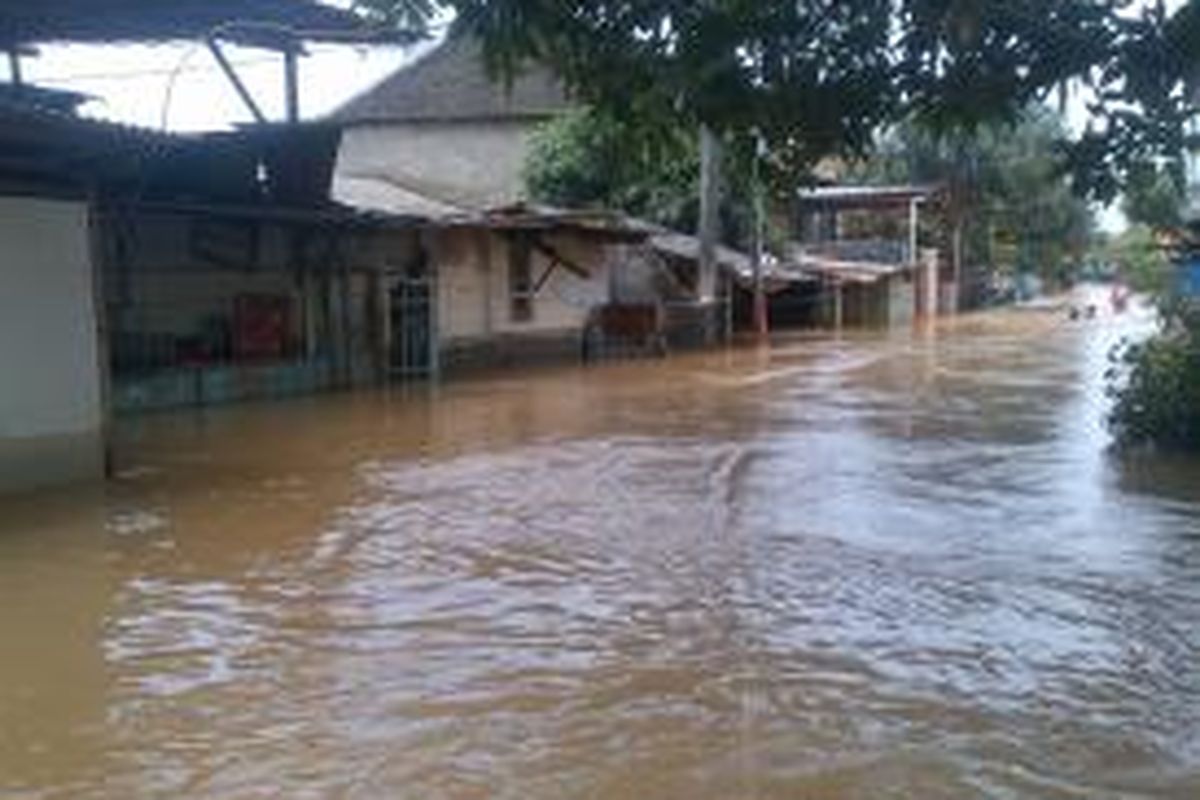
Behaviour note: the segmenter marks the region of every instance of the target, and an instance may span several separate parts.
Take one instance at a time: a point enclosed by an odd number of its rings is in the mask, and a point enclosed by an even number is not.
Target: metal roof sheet
[[[370,24],[348,10],[312,0],[0,0],[0,46],[61,42],[95,43],[146,42],[198,39],[220,31],[225,38],[274,47],[282,38],[337,41],[369,41],[398,36]]]

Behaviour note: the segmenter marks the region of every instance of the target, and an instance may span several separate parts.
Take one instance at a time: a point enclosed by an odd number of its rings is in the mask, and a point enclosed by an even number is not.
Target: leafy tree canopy
[[[649,131],[628,119],[621,119],[600,109],[580,107],[541,126],[533,137],[525,168],[525,181],[531,197],[540,202],[565,207],[614,209],[681,231],[694,231],[698,223],[700,154],[697,138],[690,130]],[[726,188],[721,207],[721,238],[730,245],[747,248],[751,245],[752,171],[752,149],[744,143],[737,143],[725,153],[723,183]]]
[[[1162,167],[1152,162],[1135,163],[1129,170],[1125,186],[1122,209],[1129,221],[1158,230],[1176,229],[1183,221],[1183,210],[1185,201],[1184,190],[1179,179],[1170,169]]]
[[[1086,187],[1104,198],[1115,196],[1125,166],[1181,145],[1180,123],[1188,107],[1184,84],[1197,67],[1200,0],[1189,0],[1172,15],[1161,2],[1143,13],[1132,13],[1130,0],[798,0],[783,3],[754,0],[358,0],[359,7],[409,24],[426,22],[438,14],[452,15],[456,31],[481,37],[491,67],[507,76],[532,59],[554,67],[583,102],[613,114],[675,128],[703,123],[734,138],[758,132],[770,142],[776,167],[795,174],[827,155],[864,152],[881,126],[917,114],[939,131],[974,127],[998,120],[1015,120],[1022,108],[1073,80],[1093,87],[1099,124],[1072,148],[1070,165]]]
[[[1015,124],[995,123],[980,126],[968,135],[936,136],[926,127],[910,122],[897,126],[883,138],[876,153],[856,169],[857,179],[874,183],[905,182],[942,185],[947,189],[945,221],[949,226],[962,225],[964,237],[964,266],[968,282],[979,283],[990,269],[1034,270],[1050,278],[1056,277],[1065,262],[1080,260],[1090,243],[1094,219],[1088,204],[1071,191],[1070,181],[1064,173],[1064,156],[1058,145],[1065,134],[1059,116],[1043,107],[1035,106],[1023,113]],[[950,241],[947,231],[942,241]]]

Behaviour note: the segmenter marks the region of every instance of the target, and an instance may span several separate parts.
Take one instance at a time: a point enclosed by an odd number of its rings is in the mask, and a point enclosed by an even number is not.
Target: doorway
[[[388,298],[388,367],[391,377],[402,380],[428,378],[434,374],[437,362],[433,307],[434,282],[428,256],[423,252],[400,271],[389,273],[387,286]]]

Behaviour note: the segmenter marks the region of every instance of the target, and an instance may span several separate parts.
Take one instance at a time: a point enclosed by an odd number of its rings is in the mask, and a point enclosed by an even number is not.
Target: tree
[[[784,3],[743,0],[443,0],[439,6],[455,14],[455,30],[481,37],[490,64],[500,75],[510,75],[531,58],[556,68],[582,102],[614,114],[693,130],[703,124],[734,140],[764,136],[773,154],[771,166],[794,177],[827,155],[865,152],[879,127],[917,113],[941,130],[972,128],[997,119],[1015,119],[1022,109],[1067,81],[1085,76],[1105,92],[1121,85],[1123,66],[1135,71],[1132,89],[1147,89],[1147,109],[1160,110],[1164,87],[1182,78],[1183,58],[1157,64],[1170,70],[1150,81],[1147,52],[1168,35],[1166,23],[1144,29],[1127,26],[1117,12],[1124,0],[799,0]],[[359,5],[398,18],[410,18],[430,5],[430,0],[359,0]],[[1102,170],[1091,139],[1075,160],[1081,171],[1095,177]]]
[[[1181,176],[1172,174],[1172,170],[1163,168],[1154,163],[1142,163],[1131,166],[1124,188],[1122,210],[1130,222],[1159,230],[1171,230],[1179,227],[1183,223],[1184,192],[1180,182]]]
[[[562,207],[614,209],[683,232],[695,231],[698,221],[699,146],[696,137],[685,131],[667,131],[640,127],[630,120],[617,119],[603,111],[581,107],[545,124],[535,133],[525,167],[525,183],[533,200]],[[749,250],[752,236],[751,149],[736,144],[728,149],[722,177],[726,189],[720,211],[722,241],[732,246]]]
[[[1143,224],[1135,224],[1113,239],[1106,249],[1108,259],[1119,268],[1122,278],[1136,291],[1155,296],[1161,296],[1168,291],[1172,269],[1170,262],[1162,246],[1156,239],[1154,230]]]
[[[948,251],[960,250],[965,305],[979,299],[988,267],[1033,271],[1053,280],[1058,277],[1064,262],[1081,260],[1090,239],[1094,219],[1087,203],[1073,193],[1063,154],[1058,145],[1064,133],[1060,119],[1050,111],[1034,106],[1013,123],[993,123],[951,136],[940,136],[926,126],[910,122],[898,126],[883,138],[877,153],[857,170],[858,177],[869,182],[935,184],[945,187],[943,243]]]
[[[566,207],[615,209],[685,231],[695,226],[699,156],[695,137],[678,133],[660,136],[637,130],[635,126],[604,113],[580,107],[544,125],[534,135],[525,168],[525,181],[531,197],[540,202]]]

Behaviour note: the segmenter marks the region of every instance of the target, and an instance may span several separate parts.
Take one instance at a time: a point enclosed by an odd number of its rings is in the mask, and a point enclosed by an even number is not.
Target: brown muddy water
[[[909,336],[785,339],[774,348],[467,381],[424,393],[337,397],[153,417],[122,428],[121,477],[105,488],[3,501],[0,515],[0,798],[415,798],[725,800],[793,798],[1200,798],[1200,472],[1194,464],[1146,459],[1123,463],[1105,453],[1103,376],[1107,349],[1136,324],[1026,313],[984,317]]]

